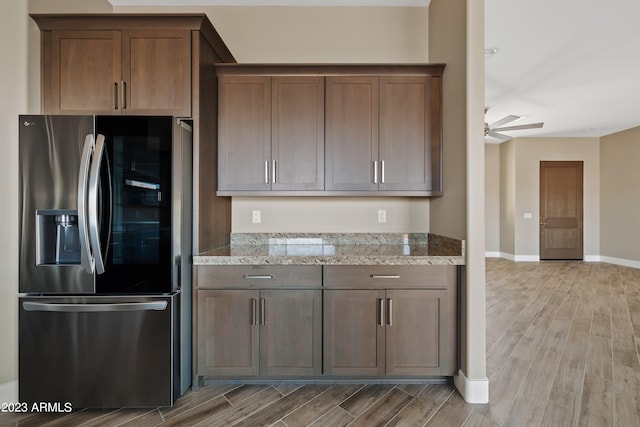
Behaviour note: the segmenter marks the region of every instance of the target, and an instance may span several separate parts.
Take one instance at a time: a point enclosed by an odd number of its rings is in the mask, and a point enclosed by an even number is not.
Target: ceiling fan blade
[[[542,128],[544,123],[541,122],[537,123],[527,124],[512,126],[497,128],[492,128],[492,130],[499,131],[505,131],[520,130],[538,128]]]
[[[487,136],[497,139],[503,142],[513,139],[511,138],[513,137],[492,131],[489,131],[487,134]]]
[[[493,129],[503,125],[510,122],[517,120],[521,118],[521,116],[511,115],[509,115],[489,125],[489,128]]]

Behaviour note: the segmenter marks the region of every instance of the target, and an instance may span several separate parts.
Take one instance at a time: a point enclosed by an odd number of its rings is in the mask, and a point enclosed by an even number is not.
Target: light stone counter
[[[409,234],[399,233],[322,233],[315,234],[306,233],[237,233],[231,235],[231,245],[203,253],[193,258],[194,265],[380,265],[464,265],[465,241],[430,234],[414,233]]]

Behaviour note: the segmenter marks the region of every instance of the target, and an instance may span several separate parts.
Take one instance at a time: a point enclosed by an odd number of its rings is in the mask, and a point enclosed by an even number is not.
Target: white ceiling
[[[528,116],[505,126],[537,122],[545,122],[542,129],[506,132],[512,136],[601,136],[634,127],[640,126],[640,1],[634,0],[485,0],[485,47],[499,47],[498,53],[485,59],[485,96],[487,108],[486,121],[492,123],[510,114]],[[499,142],[488,137],[487,142]]]
[[[485,0],[485,48],[498,47],[498,53],[485,59],[485,97],[488,110],[485,121],[492,123],[508,115],[526,116],[505,126],[544,121],[544,128],[507,132],[512,136],[528,136],[597,137],[640,126],[640,0]],[[285,6],[428,6],[431,0],[108,0],[113,6],[188,5]],[[500,142],[490,137],[486,142]]]

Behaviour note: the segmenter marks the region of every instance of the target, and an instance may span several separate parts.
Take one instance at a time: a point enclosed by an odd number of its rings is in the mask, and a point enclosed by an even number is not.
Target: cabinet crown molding
[[[66,30],[123,30],[166,29],[178,29],[199,31],[214,48],[223,61],[233,63],[237,62],[205,13],[163,14],[117,14],[30,14],[31,18],[35,21],[41,31]]]
[[[422,76],[442,76],[447,65],[443,63],[342,63],[338,64],[308,63],[296,64],[292,63],[282,64],[270,64],[229,63],[225,64],[215,64],[215,69],[218,75],[254,75],[275,76],[300,75],[323,76],[362,75],[380,76],[385,75]]]

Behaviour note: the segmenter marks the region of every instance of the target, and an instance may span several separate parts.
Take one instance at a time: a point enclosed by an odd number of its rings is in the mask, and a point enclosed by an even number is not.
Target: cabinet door
[[[219,175],[218,190],[269,190],[271,185],[271,104],[271,81],[269,77],[257,76],[220,76],[219,81]]]
[[[322,315],[322,290],[262,290],[260,296],[260,325],[260,375],[266,375],[293,376],[298,375],[321,375]]]
[[[122,84],[124,84],[125,96],[119,103],[123,113],[169,115],[185,117],[191,117],[191,39],[189,30],[130,30],[123,32]]]
[[[50,37],[43,37],[43,87],[44,113],[49,114],[120,114],[118,107],[118,99],[121,77],[121,35],[119,31],[52,31]]]
[[[385,290],[325,290],[324,295],[324,369],[325,375],[360,376],[379,376],[384,375],[385,365],[385,330],[383,315],[384,309],[382,305],[385,299]]]
[[[271,190],[324,190],[324,78],[316,76],[284,76],[272,78],[272,133],[271,145],[273,165]]]
[[[427,76],[401,76],[397,77],[380,77],[380,132],[379,139],[380,161],[380,190],[404,190],[427,191],[432,189],[431,182],[431,152],[430,139],[431,78]]]
[[[203,290],[197,292],[198,308],[198,372],[202,375],[234,376],[239,375],[257,375],[259,371],[259,355],[258,351],[259,337],[257,310],[259,291],[245,290]]]
[[[378,191],[378,177],[375,171],[378,159],[378,77],[326,77],[326,164],[325,186],[328,190]]]
[[[448,290],[387,290],[386,343],[386,374],[402,376],[407,375],[454,375],[454,361],[450,359],[454,354],[450,346],[451,338],[456,332],[450,320],[451,309]]]

